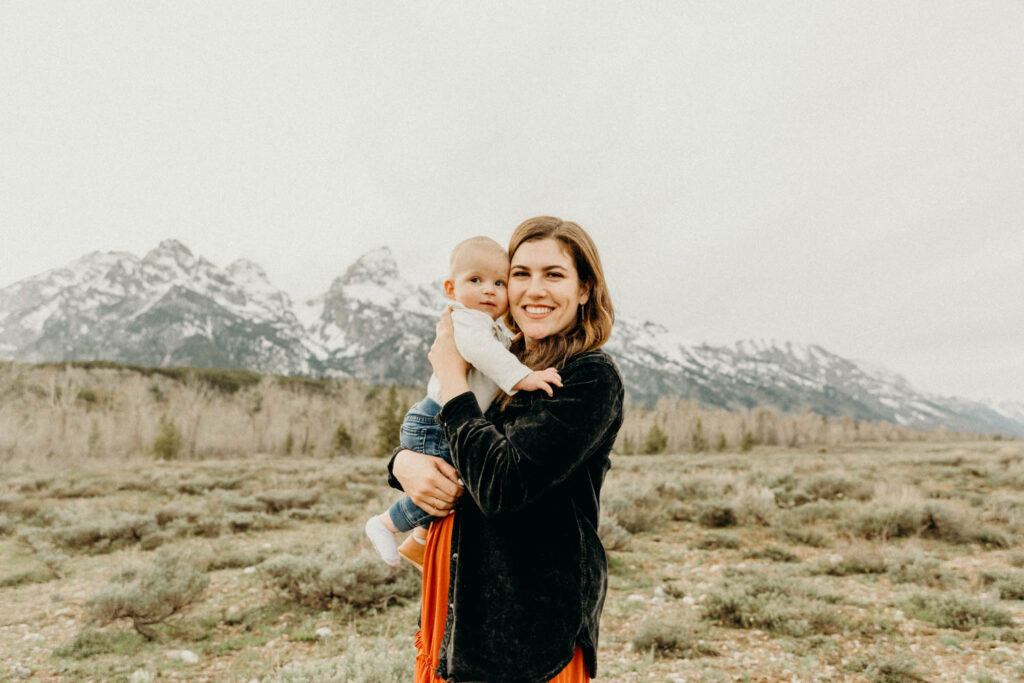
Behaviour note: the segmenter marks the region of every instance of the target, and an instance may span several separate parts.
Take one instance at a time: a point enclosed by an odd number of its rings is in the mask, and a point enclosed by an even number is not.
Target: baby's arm
[[[521,363],[492,332],[492,321],[487,314],[469,309],[453,308],[452,315],[455,344],[462,357],[479,371],[492,380],[507,394],[514,394],[517,390],[517,384],[533,373],[529,367]]]
[[[529,391],[542,390],[546,392],[549,396],[553,396],[553,391],[551,385],[562,387],[561,377],[555,368],[548,368],[541,371],[534,371],[515,384],[513,388],[517,390]]]

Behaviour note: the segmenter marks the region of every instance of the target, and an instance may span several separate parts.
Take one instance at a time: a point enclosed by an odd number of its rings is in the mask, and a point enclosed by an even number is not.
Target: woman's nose
[[[543,277],[531,277],[529,283],[527,290],[527,295],[533,297],[539,297],[545,295],[544,282]]]

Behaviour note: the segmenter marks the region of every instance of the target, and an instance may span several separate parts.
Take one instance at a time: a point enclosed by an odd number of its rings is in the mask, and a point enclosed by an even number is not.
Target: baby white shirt
[[[512,334],[501,320],[494,320],[486,313],[469,308],[457,302],[451,302],[455,344],[461,356],[472,365],[467,375],[467,382],[483,413],[492,402],[499,388],[509,395],[517,393],[512,387],[533,371],[518,360],[508,349],[511,343]],[[428,383],[427,396],[441,404],[439,379],[432,374]]]

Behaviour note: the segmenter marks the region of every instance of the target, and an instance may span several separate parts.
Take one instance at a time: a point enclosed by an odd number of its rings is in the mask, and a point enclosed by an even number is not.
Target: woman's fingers
[[[443,460],[439,459],[436,464],[440,472],[449,480],[457,485],[460,485],[460,480],[457,472],[451,464]]]

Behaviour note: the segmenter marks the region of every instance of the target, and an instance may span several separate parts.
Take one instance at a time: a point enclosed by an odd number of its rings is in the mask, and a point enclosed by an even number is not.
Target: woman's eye
[[[548,274],[550,277],[561,278],[563,277],[563,274],[558,272],[549,272]]]
[[[516,271],[511,274],[511,277],[527,277],[528,275],[529,274],[525,271]]]

